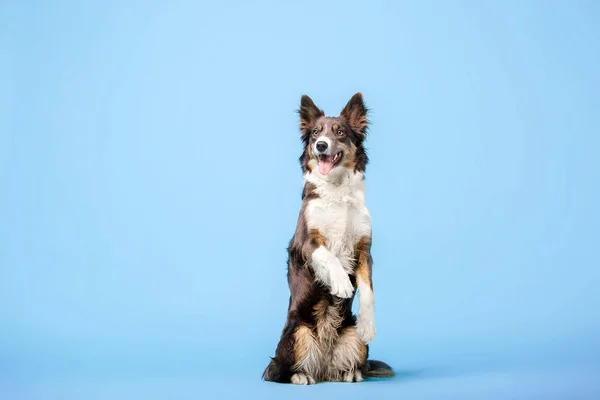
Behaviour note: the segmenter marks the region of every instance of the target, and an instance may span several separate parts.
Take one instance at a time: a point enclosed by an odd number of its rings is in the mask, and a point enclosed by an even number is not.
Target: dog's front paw
[[[334,269],[331,273],[331,294],[338,297],[343,298],[349,298],[353,296],[354,288],[348,276],[341,266],[339,269]]]
[[[366,344],[370,343],[374,338],[376,333],[375,326],[373,318],[364,316],[359,313],[356,326],[356,331],[363,342]]]

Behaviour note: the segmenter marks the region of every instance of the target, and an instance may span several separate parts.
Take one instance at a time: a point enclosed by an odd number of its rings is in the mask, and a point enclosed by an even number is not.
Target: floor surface
[[[236,371],[216,370],[209,373],[199,370],[161,371],[157,368],[151,371],[133,370],[128,373],[100,371],[94,373],[56,370],[41,376],[5,376],[0,382],[0,398],[4,400],[32,400],[111,399],[235,399],[244,397],[266,399],[366,399],[596,399],[600,399],[600,363],[568,363],[524,366],[508,365],[492,367],[445,367],[414,369],[398,369],[396,378],[381,380],[371,380],[356,384],[332,383],[323,383],[311,386],[298,386],[269,383],[260,380],[260,370]]]

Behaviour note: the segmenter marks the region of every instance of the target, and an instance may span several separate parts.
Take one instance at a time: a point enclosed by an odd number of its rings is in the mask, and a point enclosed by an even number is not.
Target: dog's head
[[[325,116],[324,112],[316,106],[310,97],[303,95],[301,99],[301,105],[299,110],[301,138],[304,145],[304,151],[300,159],[302,166],[303,172],[317,173],[322,176],[336,175],[336,171],[348,170],[352,172],[364,172],[368,159],[363,144],[368,129],[367,110],[363,101],[362,95],[359,91],[352,97],[337,117]]]

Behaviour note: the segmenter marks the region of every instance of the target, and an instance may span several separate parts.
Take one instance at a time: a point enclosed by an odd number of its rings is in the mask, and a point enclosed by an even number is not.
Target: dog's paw
[[[340,264],[339,268],[331,270],[331,294],[338,297],[343,298],[349,298],[353,296],[354,288],[347,273],[343,269]]]
[[[364,316],[359,313],[356,326],[356,331],[363,342],[366,344],[370,343],[374,338],[376,334],[375,324],[374,323],[373,318]]]
[[[355,371],[349,371],[345,373],[344,373],[342,378],[343,382],[359,382],[363,381],[363,377],[361,371],[357,370]]]
[[[291,383],[297,385],[310,385],[315,384],[315,381],[313,377],[309,375],[304,373],[299,372],[292,375],[291,379]]]

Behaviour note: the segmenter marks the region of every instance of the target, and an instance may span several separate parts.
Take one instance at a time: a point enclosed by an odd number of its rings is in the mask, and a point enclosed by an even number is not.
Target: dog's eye
[[[316,128],[312,130],[312,135],[315,136],[318,134],[318,128],[317,130]]]
[[[342,136],[344,134],[344,130],[340,129],[337,131],[337,135]]]

